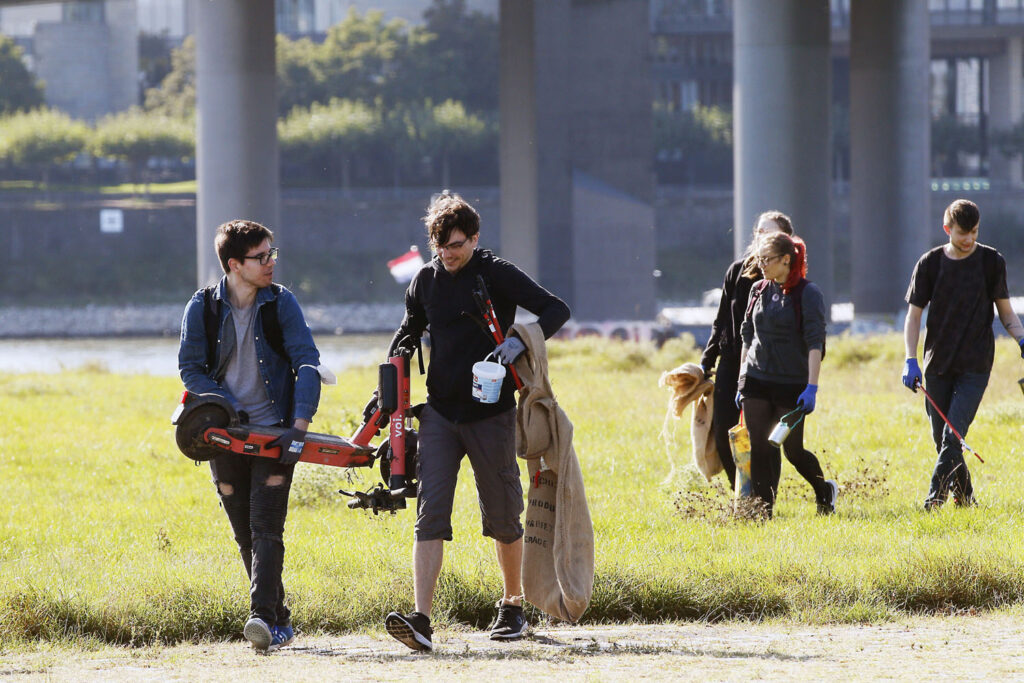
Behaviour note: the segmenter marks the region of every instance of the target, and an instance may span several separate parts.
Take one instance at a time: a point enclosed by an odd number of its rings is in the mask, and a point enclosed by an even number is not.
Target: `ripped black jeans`
[[[285,603],[285,591],[281,580],[284,554],[283,534],[294,465],[282,465],[276,459],[230,453],[225,453],[210,461],[212,476],[233,531],[250,583],[251,616],[261,618],[269,627],[290,625],[290,611]]]

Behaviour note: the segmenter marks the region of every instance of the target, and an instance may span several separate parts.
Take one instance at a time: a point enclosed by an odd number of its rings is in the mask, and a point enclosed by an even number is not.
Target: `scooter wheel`
[[[183,454],[195,462],[202,462],[210,460],[225,451],[204,441],[203,435],[208,428],[223,428],[228,426],[230,418],[224,408],[214,403],[210,403],[196,407],[183,416],[176,429],[175,434],[176,443]]]

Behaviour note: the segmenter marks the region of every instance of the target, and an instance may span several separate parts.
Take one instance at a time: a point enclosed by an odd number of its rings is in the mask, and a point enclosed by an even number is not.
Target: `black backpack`
[[[793,298],[794,308],[798,328],[803,335],[802,293],[810,281],[802,277],[790,293]],[[745,317],[749,317],[752,313],[754,307],[764,290],[768,287],[770,281],[767,279],[762,279],[754,284],[751,289],[747,307]],[[824,359],[826,352],[826,339],[822,340],[822,359]]]
[[[212,285],[204,288],[204,303],[203,318],[207,344],[206,363],[208,372],[213,372],[216,368],[221,302],[214,295],[217,285]],[[291,360],[284,346],[283,333],[277,313],[277,297],[283,289],[281,285],[271,284],[275,297],[260,308],[264,336],[271,349],[291,366]]]

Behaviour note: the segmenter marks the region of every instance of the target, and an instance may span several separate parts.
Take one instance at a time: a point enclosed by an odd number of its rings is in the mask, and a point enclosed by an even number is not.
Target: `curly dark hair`
[[[446,189],[439,194],[433,197],[426,214],[423,218],[430,243],[433,248],[447,244],[453,230],[460,230],[468,239],[479,233],[480,225],[480,218],[475,209],[458,194]]]

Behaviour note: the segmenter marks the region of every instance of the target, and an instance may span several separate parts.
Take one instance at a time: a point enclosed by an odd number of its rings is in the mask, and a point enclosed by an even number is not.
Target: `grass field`
[[[591,341],[551,344],[553,383],[560,402],[575,423],[575,445],[583,466],[597,541],[597,578],[587,621],[789,618],[809,623],[882,621],[908,614],[970,611],[1024,603],[1020,442],[1024,403],[1016,381],[1024,372],[1016,346],[1004,338],[997,346],[997,366],[968,441],[987,461],[970,463],[980,507],[927,514],[920,510],[934,458],[921,398],[901,386],[902,344],[898,337],[830,338],[815,415],[809,419],[806,442],[842,487],[835,517],[817,518],[811,490],[785,462],[775,520],[763,524],[731,518],[723,488],[708,485],[689,468],[688,412],[668,450],[660,438],[668,393],[656,385],[659,372],[698,354],[682,341],[662,349]],[[248,608],[246,579],[206,468],[195,466],[176,451],[169,416],[181,389],[177,379],[114,375],[99,370],[48,375],[0,374],[0,477],[7,492],[0,513],[0,647],[25,639],[140,644],[238,636]],[[343,485],[367,488],[378,479],[375,471],[346,472],[303,464],[297,472],[288,522],[285,576],[297,628],[309,633],[377,628],[387,610],[411,607],[411,511],[380,517],[348,510],[335,490]],[[448,545],[435,618],[481,625],[491,618],[500,583],[491,541],[481,537],[472,479],[466,471],[457,490],[455,542]],[[350,434],[376,378],[374,367],[343,372],[336,387],[325,388],[314,430]],[[414,375],[414,391],[423,396],[422,379]],[[667,483],[673,460],[680,466]]]

